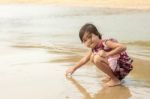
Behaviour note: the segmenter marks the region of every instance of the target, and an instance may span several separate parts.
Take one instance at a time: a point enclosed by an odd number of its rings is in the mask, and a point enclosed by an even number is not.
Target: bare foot
[[[111,80],[111,78],[110,77],[106,77],[103,79],[101,80],[106,83],[107,82]]]
[[[106,87],[107,86],[111,87],[116,86],[121,84],[121,81],[117,79],[111,79],[110,81],[106,83]]]

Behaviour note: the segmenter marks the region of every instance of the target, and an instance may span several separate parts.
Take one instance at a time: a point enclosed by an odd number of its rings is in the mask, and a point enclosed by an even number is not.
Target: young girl
[[[105,84],[108,86],[113,86],[121,84],[121,81],[132,69],[133,68],[131,64],[133,60],[128,56],[126,52],[125,53],[126,48],[125,46],[117,42],[116,40],[112,39],[102,39],[102,37],[100,33],[98,31],[96,27],[92,24],[85,24],[80,30],[79,35],[81,42],[87,47],[91,49],[77,64],[72,67],[71,67],[66,71],[66,75],[74,73],[78,68],[82,66],[90,60],[102,71],[106,74],[108,75],[108,82]]]

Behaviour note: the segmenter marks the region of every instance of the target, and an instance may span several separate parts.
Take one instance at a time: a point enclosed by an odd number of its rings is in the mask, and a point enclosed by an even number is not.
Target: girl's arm
[[[85,56],[73,67],[76,69],[80,68],[82,66],[90,60],[90,57],[92,53],[93,52],[89,51],[86,56]]]
[[[105,44],[110,48],[114,50],[110,50],[112,51],[106,53],[106,55],[107,57],[115,55],[121,53],[121,52],[126,50],[126,46],[122,44],[108,40],[108,41],[105,42]]]
[[[71,73],[71,74],[76,71],[76,70],[82,66],[90,60],[90,57],[92,53],[93,52],[89,51],[86,56],[83,57],[78,63],[71,67],[66,71],[66,74]]]

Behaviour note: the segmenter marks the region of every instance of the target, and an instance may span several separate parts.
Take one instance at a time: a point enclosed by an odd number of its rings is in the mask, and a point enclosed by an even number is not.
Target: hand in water
[[[68,68],[66,72],[66,76],[70,76],[74,73],[75,69],[74,67],[69,67],[71,68]]]

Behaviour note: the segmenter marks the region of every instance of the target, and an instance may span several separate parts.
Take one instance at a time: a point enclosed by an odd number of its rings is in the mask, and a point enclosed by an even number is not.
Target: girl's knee
[[[103,58],[98,55],[95,55],[93,59],[93,62],[96,64],[101,64],[102,61],[103,63]]]

